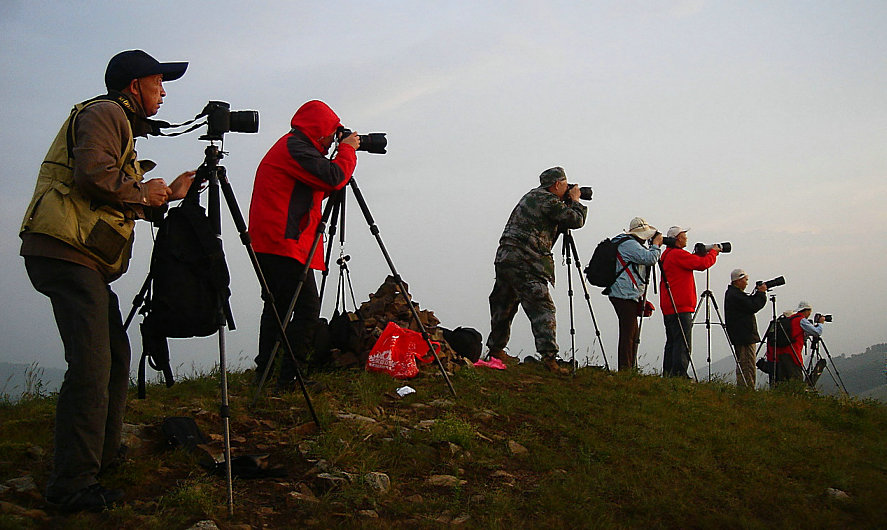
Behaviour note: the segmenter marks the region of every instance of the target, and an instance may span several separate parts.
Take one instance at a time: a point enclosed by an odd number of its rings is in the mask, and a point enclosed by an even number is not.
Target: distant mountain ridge
[[[826,394],[839,394],[835,380],[839,378],[843,381],[848,393],[857,397],[874,399],[887,402],[887,343],[880,343],[868,347],[865,352],[848,356],[831,353],[831,360],[827,364],[829,371],[823,373],[817,384],[817,389]],[[735,380],[735,363],[733,359],[728,357],[712,364],[712,374],[721,376],[731,380]],[[766,385],[766,376],[759,371],[757,378],[760,388],[762,379]],[[820,346],[820,353],[822,357],[828,359],[825,350]],[[699,373],[700,377],[708,374],[707,369],[702,369]]]

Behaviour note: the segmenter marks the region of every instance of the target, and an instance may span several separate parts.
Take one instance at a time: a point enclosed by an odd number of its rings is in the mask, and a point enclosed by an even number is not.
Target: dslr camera
[[[694,247],[694,253],[699,256],[705,256],[713,248],[718,248],[721,253],[730,253],[732,250],[732,246],[730,242],[725,242],[721,243],[717,243],[708,245],[701,243],[697,243]]]
[[[203,110],[201,114],[207,116],[207,133],[200,139],[217,140],[221,140],[224,133],[229,132],[254,133],[258,132],[258,112],[253,110],[237,111],[230,111],[230,103],[219,101],[209,101]]]
[[[766,285],[768,290],[774,287],[782,286],[786,283],[783,275],[778,277],[774,278],[765,282],[759,281],[756,282],[756,286],[760,286],[762,284],[766,283]]]
[[[823,314],[817,313],[814,319],[814,323],[818,321],[820,317],[823,317],[824,321],[829,323],[833,321],[833,315],[829,314]]]
[[[580,195],[580,199],[584,201],[588,201],[592,200],[593,194],[593,188],[585,186],[583,187],[579,187]],[[567,193],[565,193],[564,198],[564,202],[571,202],[569,195],[569,191],[577,186],[577,184],[569,184],[567,189]]]
[[[356,149],[359,151],[365,151],[374,154],[386,154],[387,141],[386,137],[386,133],[381,133],[377,132],[364,135],[358,135],[360,142],[360,146]],[[339,142],[351,135],[354,132],[340,125],[335,134],[336,141]]]

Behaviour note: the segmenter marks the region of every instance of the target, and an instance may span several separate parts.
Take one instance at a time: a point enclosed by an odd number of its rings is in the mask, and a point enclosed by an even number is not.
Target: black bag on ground
[[[606,238],[597,245],[589,262],[584,271],[586,277],[591,284],[595,286],[605,288],[605,295],[607,290],[614,283],[619,275],[627,268],[628,264],[620,271],[616,270],[618,248],[623,242],[627,241],[629,236],[620,235],[613,238]]]
[[[221,243],[195,193],[190,193],[179,206],[171,209],[160,223],[152,254],[149,276],[151,286],[142,311],[145,317],[141,327],[143,350],[139,365],[138,382],[138,398],[145,398],[145,361],[149,360],[151,367],[163,372],[167,388],[174,383],[166,338],[183,338],[208,336],[218,331],[220,326],[227,323],[230,330],[235,328],[227,301],[230,295],[229,284],[230,278]]]
[[[465,327],[459,327],[452,331],[441,327],[445,341],[460,355],[468,359],[473,363],[479,361],[482,350],[482,336],[480,332],[473,328]]]

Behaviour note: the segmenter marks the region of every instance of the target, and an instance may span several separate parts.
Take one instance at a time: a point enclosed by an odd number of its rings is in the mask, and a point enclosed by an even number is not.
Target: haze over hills
[[[824,393],[834,395],[840,393],[835,380],[841,379],[849,394],[858,397],[876,399],[887,403],[887,342],[870,346],[862,353],[848,356],[831,352],[831,359],[828,363],[828,368],[817,382],[817,388]],[[735,364],[732,358],[727,357],[712,364],[712,374],[721,376],[730,381],[735,381]],[[757,382],[759,388],[766,387],[766,375],[758,371]],[[708,375],[707,366],[698,365],[697,370],[700,380]],[[820,346],[820,356],[828,359],[825,349]]]

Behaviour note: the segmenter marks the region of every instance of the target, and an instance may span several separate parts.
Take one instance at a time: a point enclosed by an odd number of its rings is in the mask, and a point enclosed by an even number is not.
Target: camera
[[[207,116],[207,133],[201,139],[217,140],[221,140],[224,133],[229,132],[254,133],[258,132],[258,112],[253,110],[239,111],[230,111],[230,103],[218,101],[209,101],[201,114]]]
[[[765,282],[759,281],[756,282],[756,286],[760,286],[761,284],[766,283],[768,289],[775,287],[784,285],[786,283],[783,275],[778,277],[774,278]]]
[[[814,323],[818,321],[820,317],[823,317],[825,322],[832,322],[833,320],[833,315],[829,314],[823,314],[817,313],[814,319]]]
[[[732,246],[730,242],[724,242],[722,243],[718,243],[706,245],[702,243],[697,243],[694,247],[694,253],[699,256],[703,256],[707,254],[712,248],[718,248],[721,253],[730,253],[732,250]]]
[[[594,193],[590,186],[579,186],[579,198],[585,201],[590,201],[591,197]],[[564,201],[569,202],[571,201],[569,191],[579,185],[577,184],[571,184],[567,186],[567,193],[564,194]]]
[[[675,247],[677,242],[677,238],[675,237],[664,236],[663,239],[663,244],[667,246],[668,247]]]
[[[381,133],[377,132],[364,135],[359,135],[360,144],[357,151],[365,151],[374,154],[386,154],[387,141],[386,137],[386,133]],[[354,132],[340,125],[336,132],[336,141],[339,142],[351,135]]]

